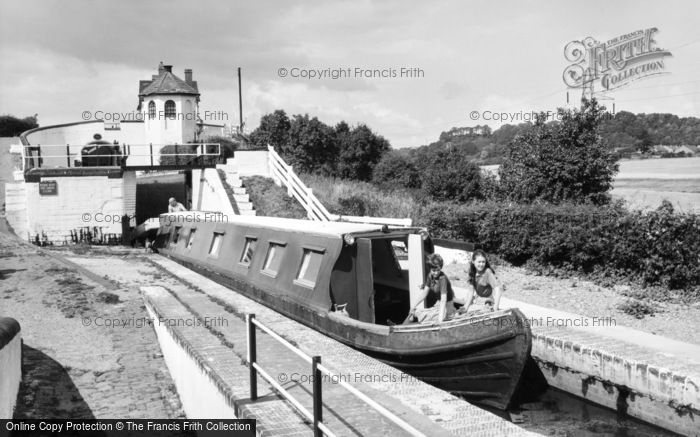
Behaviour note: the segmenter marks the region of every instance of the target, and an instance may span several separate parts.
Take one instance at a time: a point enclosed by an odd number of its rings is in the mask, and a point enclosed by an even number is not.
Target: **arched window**
[[[187,99],[184,104],[184,108],[183,112],[185,115],[184,114],[184,119],[189,121],[191,120],[195,120],[192,107],[192,102],[188,99]]]
[[[155,101],[150,101],[148,105],[148,115],[149,119],[155,119],[156,115],[156,106],[154,102]]]
[[[176,116],[176,105],[174,101],[170,100],[169,100],[165,102],[165,119],[169,118],[174,119]]]

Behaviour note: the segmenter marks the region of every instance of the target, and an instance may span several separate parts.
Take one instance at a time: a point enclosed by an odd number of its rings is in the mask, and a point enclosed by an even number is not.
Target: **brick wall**
[[[125,214],[134,218],[136,181],[135,174],[126,171],[123,178],[111,178],[100,176],[41,177],[41,181],[55,181],[57,186],[57,195],[39,195],[39,182],[26,182],[27,213],[29,232],[31,236],[44,233],[55,245],[66,241],[70,242],[70,231],[90,227],[92,233],[96,227],[101,233],[121,235],[120,217]]]

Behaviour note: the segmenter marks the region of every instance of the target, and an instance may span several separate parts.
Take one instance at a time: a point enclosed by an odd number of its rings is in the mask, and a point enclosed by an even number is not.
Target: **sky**
[[[239,124],[237,68],[242,68],[243,119],[248,132],[257,127],[261,116],[281,108],[289,115],[307,113],[332,126],[343,119],[353,125],[363,123],[389,140],[394,148],[419,146],[435,141],[443,130],[486,123],[494,129],[502,124],[500,112],[513,123],[522,122],[533,111],[552,111],[567,105],[567,88],[561,76],[569,63],[563,53],[568,42],[590,37],[602,42],[641,29],[656,28],[656,46],[670,51],[672,56],[664,58],[664,74],[651,76],[605,95],[604,105],[636,113],[667,112],[683,117],[700,115],[700,3],[696,1],[470,1],[331,1],[327,0],[242,2],[226,1],[70,1],[0,0],[0,113],[23,117],[37,113],[40,126],[81,121],[84,111],[126,114],[135,112],[138,101],[138,80],[150,79],[161,60],[183,79],[185,68],[191,68],[201,94],[200,116],[207,114],[206,122]],[[581,89],[570,89],[569,106],[580,99]],[[311,73],[341,76],[308,78]]]

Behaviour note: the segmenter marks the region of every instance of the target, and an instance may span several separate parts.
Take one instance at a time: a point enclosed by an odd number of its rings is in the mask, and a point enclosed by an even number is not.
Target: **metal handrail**
[[[314,435],[320,437],[322,433],[328,436],[335,436],[322,421],[322,374],[328,375],[332,381],[337,381],[344,388],[414,437],[425,437],[425,434],[419,431],[409,424],[345,381],[336,373],[321,364],[321,357],[308,355],[257,320],[255,314],[249,313],[246,315],[247,333],[247,344],[248,350],[247,357],[250,369],[251,400],[257,400],[257,373],[266,380],[299,410],[305,417],[314,423]],[[313,414],[304,407],[257,363],[256,331],[255,325],[307,362],[312,364],[313,386]]]
[[[153,143],[145,144],[133,144],[124,143],[120,144],[73,145],[67,144],[41,144],[23,145],[22,152],[22,156],[23,168],[41,168],[44,159],[55,159],[57,158],[66,159],[66,167],[71,167],[71,159],[86,159],[103,158],[126,159],[130,157],[150,157],[151,166],[154,166],[154,157],[167,157],[171,156],[184,158],[191,157],[208,157],[221,155],[221,147],[220,143],[197,143],[175,144],[155,144],[155,150]],[[79,149],[90,146],[115,146],[120,148],[117,153],[109,154],[87,154],[83,155]],[[46,149],[58,147],[64,148],[64,153],[56,155],[50,155],[42,154],[42,148]],[[160,153],[162,149],[169,146],[175,146],[175,153]],[[147,150],[142,153],[132,153],[132,149],[146,148]],[[189,148],[194,150],[186,152],[178,152],[178,147],[182,147]],[[212,146],[217,146],[215,151],[207,151]],[[39,160],[35,166],[34,160]],[[72,154],[71,147],[75,150]]]
[[[165,147],[170,146],[205,146],[203,147],[198,147],[197,151],[190,153],[158,153],[158,156],[218,156],[221,154],[220,143],[203,143],[201,144],[156,144],[155,146]],[[52,144],[23,145],[24,149],[39,149],[43,147],[88,147],[89,145]],[[147,153],[126,153],[102,155],[97,155],[91,154],[85,156],[92,157],[138,156],[152,156],[153,152]],[[58,155],[48,155],[42,154],[36,157],[47,158],[64,158],[67,156],[83,156],[78,153],[66,153]],[[148,144],[119,144],[111,146],[125,146],[129,148],[134,147],[149,147],[154,145]],[[216,152],[210,152],[206,151],[206,146],[217,146]],[[110,146],[110,144],[104,144],[104,146]],[[201,153],[199,149],[202,149]]]

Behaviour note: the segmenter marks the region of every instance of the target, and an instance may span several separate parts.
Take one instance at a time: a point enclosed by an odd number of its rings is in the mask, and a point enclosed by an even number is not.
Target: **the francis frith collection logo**
[[[665,57],[672,56],[669,51],[658,47],[654,37],[658,28],[650,28],[622,35],[604,42],[597,41],[591,37],[573,41],[567,44],[564,50],[566,59],[572,63],[564,70],[563,79],[567,86],[574,88],[588,87],[599,84],[596,88],[602,91],[613,90],[629,84],[636,80],[658,74],[666,73]]]

